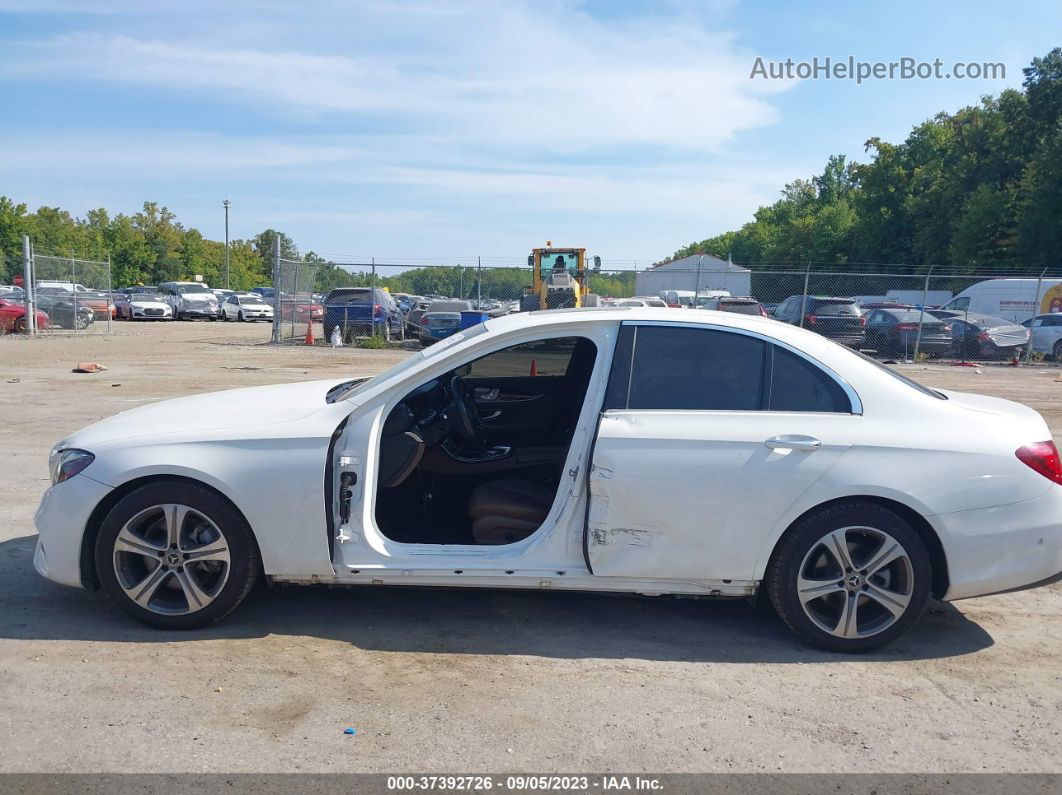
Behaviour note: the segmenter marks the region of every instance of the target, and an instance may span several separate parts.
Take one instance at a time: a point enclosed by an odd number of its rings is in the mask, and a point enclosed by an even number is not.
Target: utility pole
[[[229,248],[229,213],[230,201],[226,198],[223,203],[225,214],[225,236],[224,267],[225,289],[230,289],[230,270],[229,259],[230,255]]]

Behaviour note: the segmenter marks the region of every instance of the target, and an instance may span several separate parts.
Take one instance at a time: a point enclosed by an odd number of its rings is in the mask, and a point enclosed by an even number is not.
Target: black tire
[[[810,645],[833,652],[860,653],[875,650],[897,639],[909,630],[921,617],[930,595],[932,578],[931,562],[921,537],[902,517],[884,507],[871,503],[854,501],[835,504],[813,511],[788,530],[777,546],[767,569],[764,584],[775,611],[797,636]],[[813,614],[820,608],[825,615],[831,607],[840,613],[836,627],[840,628],[846,599],[852,599],[855,609],[857,634],[860,609],[872,619],[866,635],[850,637],[841,637],[826,630],[809,616],[799,597],[797,583],[802,567],[822,558],[814,557],[825,537],[843,528],[851,528],[847,537],[857,539],[856,548],[847,552],[858,553],[858,540],[866,528],[891,538],[902,547],[909,565],[899,561],[889,567],[890,585],[895,567],[903,567],[897,575],[897,584],[905,593],[906,604],[899,616],[882,607],[882,603],[863,594],[869,588],[891,593],[869,578],[863,585],[852,584],[849,591],[849,576],[860,582],[862,571],[849,569],[849,573],[834,574],[828,571],[823,575],[825,583],[839,575],[838,586],[846,588],[807,600]],[[870,562],[852,555],[854,565]],[[881,630],[874,630],[873,621],[876,617],[881,623]],[[868,557],[873,558],[877,554],[872,547]]]
[[[160,629],[179,630],[200,628],[220,620],[240,604],[254,585],[261,566],[259,553],[250,528],[243,516],[226,500],[205,487],[190,483],[174,481],[162,481],[137,488],[118,502],[104,519],[95,547],[96,570],[102,589],[116,606],[140,622]],[[164,614],[137,604],[126,592],[119,580],[115,560],[115,544],[119,534],[130,520],[153,507],[168,504],[185,505],[210,520],[221,532],[229,554],[227,577],[211,601],[200,609],[191,612]],[[161,585],[155,593],[164,591]],[[167,574],[159,579],[167,581]]]
[[[245,318],[241,309],[238,313],[237,320],[239,322],[245,322]]]
[[[25,333],[27,329],[27,321],[24,316],[18,318],[14,321],[13,328],[13,333]]]
[[[385,343],[390,343],[392,340],[392,334],[389,321],[385,321],[383,328],[383,339]]]
[[[1055,361],[1062,361],[1062,340],[1057,340],[1053,348],[1053,357]]]

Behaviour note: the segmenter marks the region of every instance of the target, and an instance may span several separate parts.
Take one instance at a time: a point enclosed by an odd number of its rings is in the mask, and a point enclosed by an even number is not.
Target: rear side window
[[[853,407],[844,387],[829,373],[814,363],[786,349],[758,338],[734,332],[700,328],[623,325],[618,338],[603,409],[711,410],[852,413]]]
[[[850,413],[852,409],[849,398],[839,384],[819,367],[786,349],[773,345],[773,364],[768,409],[774,411]]]
[[[635,339],[627,403],[629,409],[746,410],[758,410],[762,403],[766,343],[753,337],[715,330],[644,326],[638,328]]]

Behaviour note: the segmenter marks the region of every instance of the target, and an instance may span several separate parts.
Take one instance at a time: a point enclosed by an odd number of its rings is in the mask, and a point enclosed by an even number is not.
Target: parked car
[[[258,293],[260,295],[270,303],[272,303],[276,293],[275,287],[260,286],[258,287],[251,288],[250,292]]]
[[[794,325],[802,325],[807,328],[840,343],[857,348],[863,344],[866,320],[853,298],[794,295],[782,302],[775,311],[775,318]]]
[[[100,292],[79,283],[75,283],[70,281],[54,280],[37,280],[36,285],[37,289],[44,288],[60,290],[67,292],[75,292],[79,293],[88,292]]]
[[[1062,576],[1062,466],[1048,426],[1036,411],[1007,400],[926,388],[885,366],[809,331],[749,315],[606,310],[511,314],[461,331],[441,346],[407,357],[377,377],[292,383],[181,398],[136,408],[73,433],[55,445],[49,460],[52,481],[35,516],[38,534],[34,563],[40,574],[65,585],[101,588],[120,609],[146,624],[173,630],[205,626],[229,614],[249,593],[259,573],[274,582],[576,590],[751,598],[763,591],[788,626],[804,641],[833,651],[861,653],[897,639],[917,622],[932,595],[948,601],[1032,586]]]
[[[216,321],[220,315],[220,311],[217,299],[206,283],[196,282],[173,281],[160,283],[158,290],[165,303],[169,304],[174,320],[181,320],[201,318]]]
[[[903,309],[873,309],[866,316],[865,346],[883,354],[909,356],[913,355],[917,341],[919,351],[931,355],[947,355],[952,349],[952,329],[949,323],[917,310]]]
[[[23,303],[0,297],[0,333],[24,333],[27,329],[27,312]],[[42,330],[47,328],[49,324],[49,316],[38,308],[35,315],[37,328]]]
[[[115,314],[118,319],[137,320],[173,320],[172,308],[155,286],[137,286],[115,291],[114,296]]]
[[[15,285],[0,285],[0,298],[18,301],[24,300],[25,291],[22,287]]]
[[[405,339],[403,314],[387,291],[379,288],[337,288],[326,294],[323,303],[323,327],[325,338],[331,338],[333,328],[339,327],[344,340],[349,342],[359,334],[365,335],[376,334],[389,342],[392,338]]]
[[[710,310],[732,312],[741,314],[758,315],[764,317],[769,316],[761,303],[756,299],[751,297],[727,296],[719,296],[698,301],[698,308]]]
[[[417,336],[422,345],[428,346],[448,337],[460,331],[461,325],[461,312],[472,310],[471,302],[460,300],[439,300],[432,302],[424,313],[420,316]]]
[[[405,316],[406,335],[415,335],[419,332],[420,324],[420,319],[427,310],[432,302],[426,299],[418,302],[409,309]]]
[[[1062,313],[1051,313],[1029,318],[1021,324],[1030,330],[1031,337],[1030,342],[1032,353],[1042,353],[1052,356],[1055,361],[1062,361]]]
[[[48,324],[55,327],[78,330],[85,330],[94,322],[95,314],[89,306],[81,303],[75,304],[72,298],[40,294],[36,298],[37,308],[48,316]]]
[[[1050,305],[1053,299],[1048,294],[1058,296],[1057,286],[1062,285],[1062,279],[1015,278],[1011,279],[989,279],[974,284],[961,292],[941,308],[962,313],[967,312],[981,316],[1000,317],[1016,324],[1040,313],[1054,311]]]
[[[263,320],[272,321],[274,316],[274,309],[257,293],[236,293],[229,296],[222,306],[222,319],[226,321],[237,321],[241,322],[255,320]]]
[[[38,297],[47,296],[68,300],[79,306],[87,306],[93,311],[95,320],[103,320],[114,317],[116,310],[109,294],[90,291],[71,291],[63,287],[49,286],[41,286],[46,283],[39,283],[35,291]]]
[[[1008,359],[1021,354],[1029,341],[1030,334],[1029,329],[1001,317],[997,317],[965,313],[960,317],[951,319],[953,351],[956,356],[975,359]]]

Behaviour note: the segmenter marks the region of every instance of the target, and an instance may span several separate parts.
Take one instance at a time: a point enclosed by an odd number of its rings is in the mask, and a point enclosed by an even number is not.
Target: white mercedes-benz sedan
[[[58,583],[103,589],[120,608],[145,623],[164,628],[199,628],[233,611],[260,575],[278,582],[584,590],[749,598],[763,590],[785,622],[805,641],[827,649],[856,652],[876,648],[900,636],[917,621],[931,595],[951,600],[1041,584],[1062,572],[1062,467],[1048,428],[1036,411],[1001,399],[930,389],[813,332],[764,318],[720,312],[649,309],[552,310],[506,316],[456,333],[372,379],[284,384],[189,397],[138,408],[80,430],[55,446],[51,459],[52,482],[37,512],[36,569]]]

